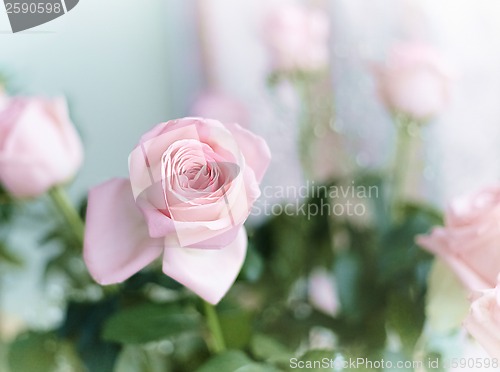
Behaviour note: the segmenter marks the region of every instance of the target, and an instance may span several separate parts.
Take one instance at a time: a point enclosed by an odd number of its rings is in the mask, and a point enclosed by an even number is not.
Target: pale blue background
[[[82,135],[85,147],[85,163],[69,192],[77,201],[85,195],[88,188],[114,176],[126,176],[128,155],[142,133],[157,123],[176,117],[185,115],[200,86],[197,49],[192,7],[196,3],[179,0],[82,0],[71,12],[51,22],[18,34],[12,34],[3,3],[0,1],[0,70],[12,76],[11,84],[22,94],[49,95],[64,94],[70,102],[71,114]],[[19,316],[35,327],[45,328],[58,321],[62,315],[60,304],[64,303],[64,289],[55,277],[47,283],[42,281],[43,262],[52,251],[50,247],[38,247],[38,235],[45,222],[41,219],[33,221],[21,216],[10,235],[9,247],[25,259],[25,267],[21,269],[0,267],[2,274],[0,284],[0,309]],[[29,204],[22,208],[26,215],[45,207],[41,204]]]
[[[188,106],[198,88],[197,58],[191,6],[182,0],[150,0],[146,1],[130,0],[82,0],[71,12],[51,22],[18,34],[11,34],[6,14],[0,2],[0,68],[13,76],[13,84],[23,93],[54,95],[62,93],[70,100],[72,117],[81,132],[86,148],[85,164],[77,179],[75,188],[78,195],[83,195],[88,187],[116,175],[127,175],[127,156],[142,133],[153,125],[176,116],[185,115]],[[185,76],[181,75],[183,71],[191,71]]]

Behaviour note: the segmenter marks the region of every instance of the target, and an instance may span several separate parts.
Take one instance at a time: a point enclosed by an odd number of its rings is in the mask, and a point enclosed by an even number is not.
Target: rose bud
[[[34,197],[42,194],[52,187],[66,182],[74,176],[81,165],[83,160],[83,146],[69,116],[66,102],[64,98],[51,99],[35,97],[36,98],[14,98],[8,99],[0,113],[0,183],[15,197]]]
[[[328,42],[330,29],[329,21],[327,15],[322,11],[318,9],[312,9],[297,5],[288,4],[273,10],[267,18],[264,27],[264,38],[270,53],[273,70],[282,71],[313,71],[325,68],[328,64],[329,54]]]
[[[415,120],[426,121],[441,113],[449,103],[450,97],[452,70],[443,60],[437,51],[426,45],[415,43],[402,43],[393,47],[384,65],[375,67],[379,95],[382,101],[390,110],[407,115]]]
[[[317,268],[310,274],[308,282],[308,287],[309,301],[313,307],[322,312],[333,317],[337,315],[340,310],[340,298],[339,300],[335,279],[330,272],[323,268]]]

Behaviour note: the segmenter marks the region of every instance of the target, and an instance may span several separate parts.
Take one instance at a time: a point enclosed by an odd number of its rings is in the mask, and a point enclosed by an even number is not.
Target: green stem
[[[71,229],[79,246],[79,247],[83,247],[84,237],[84,224],[80,216],[69,199],[66,193],[62,187],[56,186],[49,190],[49,195],[55,205],[65,219],[68,225]]]
[[[203,300],[204,305],[207,324],[210,332],[211,338],[211,347],[213,352],[217,354],[225,351],[226,347],[220,324],[215,307],[209,303]]]
[[[302,105],[299,122],[299,154],[305,176],[309,178],[313,175],[312,166],[311,148],[314,138],[314,131],[315,117],[312,108],[313,103],[311,98],[309,82],[304,79],[304,77],[299,77],[294,80],[294,84],[299,93]]]
[[[410,150],[412,135],[410,134],[409,127],[412,123],[408,118],[400,118],[397,123],[398,130],[397,135],[396,153],[395,153],[391,192],[392,192],[391,203],[391,210],[392,218],[397,221],[401,218],[400,208],[404,198],[404,192],[406,181],[407,172],[410,165]]]

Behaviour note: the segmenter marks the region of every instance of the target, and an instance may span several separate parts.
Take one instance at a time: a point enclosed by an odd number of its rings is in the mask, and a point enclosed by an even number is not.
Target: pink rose
[[[238,123],[247,129],[249,125],[249,116],[248,112],[242,103],[231,97],[215,92],[206,92],[198,97],[191,108],[191,115],[199,117],[208,117],[213,118],[223,123]]]
[[[429,46],[416,43],[405,43],[394,46],[383,66],[377,66],[375,71],[378,82],[379,95],[386,106],[394,111],[406,114],[417,120],[427,120],[442,112],[450,100],[450,86],[452,73],[451,68],[447,66],[439,54]]]
[[[83,147],[76,131],[70,120],[66,103],[63,98],[52,99],[40,98],[13,98],[4,102],[4,109],[0,111],[0,181],[11,194],[17,197],[33,197],[42,194],[53,186],[66,182],[74,176],[83,161]]]
[[[470,312],[464,323],[465,327],[474,338],[481,344],[491,357],[500,358],[500,284],[494,289],[484,290],[472,303]]]
[[[500,185],[484,189],[472,195],[456,199],[447,210],[445,217],[445,227],[435,227],[429,236],[421,236],[417,238],[418,244],[442,258],[451,267],[466,286],[471,290],[478,290],[493,287],[496,283],[497,277],[500,272]]]
[[[307,71],[323,69],[327,66],[329,57],[328,39],[330,30],[329,21],[327,15],[318,9],[311,9],[301,6],[293,4],[288,4],[274,10],[268,17],[264,29],[265,34],[264,37],[271,55],[273,69],[284,71],[302,70]]]
[[[238,275],[246,255],[247,239],[243,225],[253,204],[260,194],[259,184],[270,162],[270,152],[264,140],[236,124],[224,125],[217,121],[199,118],[185,118],[160,124],[144,135],[129,157],[130,179],[113,179],[91,190],[89,194],[84,252],[84,258],[90,272],[96,281],[104,285],[123,281],[163,254],[163,272],[187,287],[207,301],[215,304],[225,295]]]

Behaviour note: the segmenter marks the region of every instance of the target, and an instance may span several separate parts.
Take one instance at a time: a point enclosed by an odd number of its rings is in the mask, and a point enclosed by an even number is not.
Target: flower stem
[[[48,193],[54,204],[63,216],[71,230],[79,247],[83,247],[84,237],[84,224],[80,216],[69,199],[66,193],[63,188],[59,186],[56,186],[50,189]]]
[[[409,167],[410,157],[410,149],[412,137],[409,126],[412,125],[412,121],[407,118],[401,118],[397,120],[397,129],[398,127],[396,149],[393,168],[392,181],[392,186],[391,190],[392,194],[391,201],[391,215],[394,220],[398,221],[401,217],[401,205],[404,198],[404,191],[406,182],[406,178]]]
[[[203,300],[205,312],[207,324],[210,332],[211,337],[211,341],[210,345],[212,349],[213,353],[218,354],[225,351],[226,347],[220,324],[216,310],[214,306],[207,302]]]
[[[301,105],[300,114],[298,120],[299,129],[298,133],[299,139],[298,145],[299,157],[305,177],[310,178],[313,174],[312,169],[312,165],[311,147],[313,143],[314,137],[313,125],[315,120],[312,108],[312,99],[310,89],[310,82],[303,76],[297,76],[293,76],[291,81],[298,94],[301,101]]]

